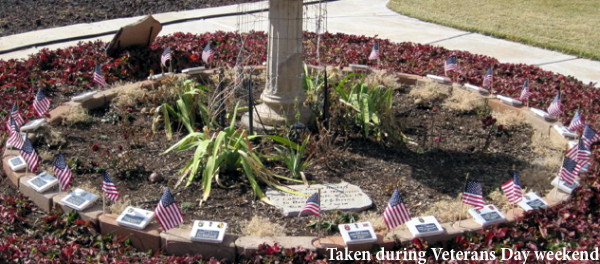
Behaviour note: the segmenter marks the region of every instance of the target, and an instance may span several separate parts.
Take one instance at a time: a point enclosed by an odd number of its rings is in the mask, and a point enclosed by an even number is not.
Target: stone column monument
[[[269,31],[266,87],[261,95],[262,103],[258,105],[253,113],[254,128],[259,129],[265,128],[270,129],[276,126],[290,125],[298,121],[307,124],[311,117],[310,111],[303,106],[306,96],[302,86],[303,66],[302,28],[303,12],[303,0],[269,0]],[[242,119],[242,123],[248,126],[248,113]],[[299,113],[300,119],[295,120]]]

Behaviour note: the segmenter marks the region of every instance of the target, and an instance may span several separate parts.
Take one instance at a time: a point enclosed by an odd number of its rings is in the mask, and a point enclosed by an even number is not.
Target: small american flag
[[[592,157],[592,153],[590,149],[585,147],[585,144],[581,138],[578,144],[577,159],[576,158],[577,163],[576,168],[579,171],[583,171],[583,168],[586,168],[589,163],[591,163]]]
[[[208,42],[202,52],[201,57],[204,63],[207,64],[208,64],[209,59],[214,55],[214,51],[212,50],[210,42],[209,44]]]
[[[21,155],[25,160],[28,165],[30,172],[36,172],[40,162],[40,160],[31,143],[29,139],[25,139],[25,140],[20,152]]]
[[[168,46],[163,52],[161,56],[161,65],[165,67],[167,67],[166,62],[172,59],[171,50]]]
[[[506,196],[509,203],[513,204],[517,204],[521,202],[523,197],[522,193],[522,189],[520,184],[519,175],[517,171],[511,171],[510,173],[512,177],[513,178],[502,185],[501,184],[501,188]]]
[[[555,98],[553,100],[547,110],[548,114],[553,117],[555,117],[561,114],[561,101],[560,103],[561,98],[560,91]]]
[[[17,105],[16,101],[13,105],[11,112],[11,116],[14,120],[16,123],[17,127],[20,127],[25,123],[23,118],[20,113],[17,106]]]
[[[307,200],[302,209],[299,213],[299,215],[303,212],[309,212],[313,214],[314,215],[319,216],[320,214],[320,196],[318,192],[310,196]]]
[[[103,87],[107,87],[108,85],[105,79],[100,65],[98,63],[95,67],[93,75],[93,81],[99,85]]]
[[[9,144],[15,148],[20,150],[23,146],[24,142],[24,140],[20,132],[19,127],[17,127],[15,122],[13,118],[11,116],[10,119],[10,123],[12,123],[10,127],[10,133],[9,137],[7,141],[7,144]]]
[[[487,88],[492,86],[493,78],[493,70],[490,66],[487,71],[485,75],[484,76],[482,86]]]
[[[120,198],[120,195],[107,170],[106,169],[103,173],[103,177],[102,190],[108,199],[114,202]]]
[[[373,46],[370,54],[368,58],[370,60],[378,60],[380,58],[380,54],[379,43],[377,42],[375,42]]]
[[[559,173],[559,175],[560,179],[564,180],[568,185],[572,185],[573,184],[578,173],[577,165],[576,161],[568,157],[565,157],[563,163],[562,167]]]
[[[400,194],[398,189],[396,188],[383,214],[384,222],[386,223],[388,230],[390,230],[410,220],[411,216],[406,207]]]
[[[44,93],[42,88],[39,88],[33,102],[33,107],[36,113],[39,117],[43,117],[48,111],[50,106],[50,101],[48,97]]]
[[[445,61],[444,70],[445,74],[447,74],[447,72],[454,71],[455,71],[458,69],[457,58],[456,56],[451,56]]]
[[[473,180],[467,180],[467,181],[463,195],[462,202],[465,204],[471,205],[477,208],[478,209],[483,208],[485,204],[483,197],[483,192],[481,184],[477,181]]]
[[[523,85],[523,86],[519,99],[520,101],[524,101],[528,99],[532,94],[529,90],[529,80],[526,80]]]
[[[66,190],[69,186],[72,180],[73,176],[73,175],[69,168],[63,155],[63,154],[59,153],[56,157],[53,163],[53,170],[58,179],[60,186],[62,190]]]
[[[178,225],[183,222],[183,216],[169,189],[170,188],[166,188],[155,210],[156,217],[162,228],[166,231]]]
[[[599,136],[593,128],[588,124],[586,124],[583,132],[582,135],[583,140],[587,149],[591,149],[591,145],[596,141],[598,140]]]
[[[582,144],[582,140],[581,137],[578,144],[576,144],[566,151],[566,156],[574,160],[575,160],[579,159],[577,158],[579,149],[579,145]]]
[[[583,117],[582,115],[581,117],[579,110],[577,110],[567,129],[571,131],[579,132],[580,131],[585,127],[585,121]]]

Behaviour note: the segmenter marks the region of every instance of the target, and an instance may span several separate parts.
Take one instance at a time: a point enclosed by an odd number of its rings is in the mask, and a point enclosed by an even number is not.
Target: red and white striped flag
[[[485,204],[483,196],[483,192],[481,184],[477,181],[473,180],[467,180],[462,200],[464,204],[472,205],[478,209],[483,208]]]
[[[512,177],[513,178],[502,185],[501,184],[501,189],[502,189],[510,204],[517,204],[521,202],[523,198],[522,189],[520,183],[519,176],[517,171],[511,171]]]
[[[570,123],[567,129],[571,131],[577,132],[581,132],[581,131],[585,126],[585,120],[583,116],[581,115],[580,114],[579,110],[577,110]]]
[[[320,196],[318,192],[310,196],[307,200],[302,209],[299,213],[299,216],[303,212],[309,212],[313,214],[314,215],[319,216],[320,214]]]
[[[383,214],[384,221],[389,231],[390,230],[410,220],[411,216],[406,206],[403,201],[398,189],[396,188]]]
[[[34,110],[39,117],[43,117],[48,111],[50,106],[50,101],[48,97],[44,93],[42,88],[39,88],[33,102],[33,106]]]
[[[161,65],[165,67],[167,67],[166,62],[172,59],[171,50],[168,46],[163,52],[161,56]]]
[[[375,42],[373,47],[372,48],[371,52],[368,58],[370,60],[378,60],[380,57],[379,43],[377,42]]]
[[[528,99],[532,94],[529,90],[529,81],[528,79],[524,82],[523,86],[519,99],[520,101],[524,101]]]
[[[120,195],[117,189],[108,172],[106,169],[103,173],[103,177],[102,190],[103,192],[109,200],[114,201],[112,202],[117,201],[120,197]]]
[[[20,152],[21,155],[25,160],[29,168],[29,171],[34,173],[36,172],[40,162],[40,160],[31,143],[28,139],[25,139],[25,140]]]
[[[486,72],[486,73],[483,78],[483,80],[482,87],[487,88],[492,86],[493,80],[493,68],[490,67]]]
[[[19,149],[23,148],[24,140],[20,132],[19,128],[16,124],[15,120],[11,117],[9,117],[9,120],[11,124],[9,129],[10,133],[9,137],[6,144],[10,144],[13,148]]]
[[[568,185],[573,185],[577,176],[579,171],[577,168],[577,162],[569,157],[565,157],[563,163],[562,167],[559,173],[559,177],[560,179],[565,181]]]
[[[72,180],[73,176],[73,175],[67,164],[67,163],[64,157],[60,152],[55,159],[53,163],[53,170],[59,182],[59,183],[61,190],[66,190],[69,186]]]
[[[555,117],[559,116],[562,112],[561,107],[561,96],[560,91],[555,98],[553,100],[547,110],[547,112],[550,116]]]
[[[16,126],[20,128],[25,122],[18,109],[17,103],[15,102],[14,101],[13,106],[11,112],[11,116],[14,120],[16,124]]]
[[[156,217],[162,228],[166,231],[178,225],[183,222],[183,216],[178,206],[170,192],[169,188],[166,188],[155,210]]]
[[[96,63],[93,75],[93,82],[103,87],[107,87],[108,85],[104,76],[100,65]]]
[[[444,66],[444,71],[447,76],[448,71],[449,72],[451,71],[455,71],[459,68],[458,67],[457,57],[453,55],[454,56],[451,56],[445,61]]]
[[[204,63],[207,64],[208,64],[209,59],[214,55],[214,51],[212,50],[210,42],[209,44],[208,42],[202,52],[201,57]]]

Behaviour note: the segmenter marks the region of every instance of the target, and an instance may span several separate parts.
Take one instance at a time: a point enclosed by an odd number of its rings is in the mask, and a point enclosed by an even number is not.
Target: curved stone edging
[[[278,243],[285,248],[301,246],[307,249],[325,253],[326,248],[335,248],[340,249],[347,247],[351,250],[370,250],[373,244],[350,245],[346,246],[340,235],[321,238],[313,237],[273,237],[239,236],[227,234],[223,243],[219,244],[192,242],[189,238],[190,228],[177,227],[165,232],[161,231],[159,225],[154,221],[145,230],[137,230],[117,225],[116,221],[117,215],[103,213],[101,208],[98,204],[79,213],[82,219],[90,221],[95,224],[103,235],[113,235],[129,237],[133,246],[142,251],[152,250],[156,251],[161,250],[165,253],[174,255],[197,254],[219,258],[235,259],[236,255],[243,253],[250,253],[258,249],[258,245],[265,243]],[[54,208],[67,212],[74,210],[63,205],[60,201],[67,193],[55,190],[39,193],[29,186],[27,181],[36,175],[31,173],[13,172],[8,165],[8,159],[19,155],[19,151],[5,149],[3,155],[3,169],[12,184],[44,211],[48,212]],[[525,108],[519,108],[507,105],[495,98],[485,97],[490,109],[500,112],[511,111],[525,119],[538,132],[547,134],[550,139],[567,147],[567,140],[556,132],[552,127],[555,123],[550,123],[536,116]],[[48,122],[53,123],[61,122],[63,118],[72,108],[80,106],[89,110],[104,106],[117,96],[118,88],[112,88],[97,93],[91,98],[82,102],[69,101],[51,110]],[[484,228],[471,219],[454,222],[441,223],[445,230],[444,234],[423,238],[430,242],[445,240],[459,235],[465,232],[479,230]],[[407,230],[394,230],[388,234],[378,234],[378,239],[376,243],[383,247],[391,248],[397,241],[404,242],[410,242],[413,238],[411,233]],[[554,188],[542,198],[551,206],[553,206],[569,199],[569,195]],[[399,82],[412,85],[418,82],[434,82],[426,78],[410,74],[396,73]],[[503,213],[510,223],[523,216],[524,210],[517,208]],[[140,87],[155,86],[157,80],[140,82]],[[215,69],[209,69],[201,73],[205,77]],[[463,87],[456,83],[450,83],[454,88]],[[387,238],[391,234],[396,240]],[[472,92],[476,96],[483,96],[477,93]]]

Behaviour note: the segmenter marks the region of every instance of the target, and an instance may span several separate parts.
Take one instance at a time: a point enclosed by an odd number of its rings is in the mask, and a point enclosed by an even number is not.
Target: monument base
[[[275,130],[282,127],[287,129],[294,123],[299,122],[310,128],[314,126],[314,115],[311,110],[304,106],[300,106],[298,110],[292,106],[294,105],[286,107],[282,105],[261,103],[255,106],[253,113],[253,127],[255,131],[260,131],[264,130],[269,131]],[[240,121],[241,125],[247,128],[250,127],[249,111],[242,116]],[[295,120],[298,116],[299,120]]]

